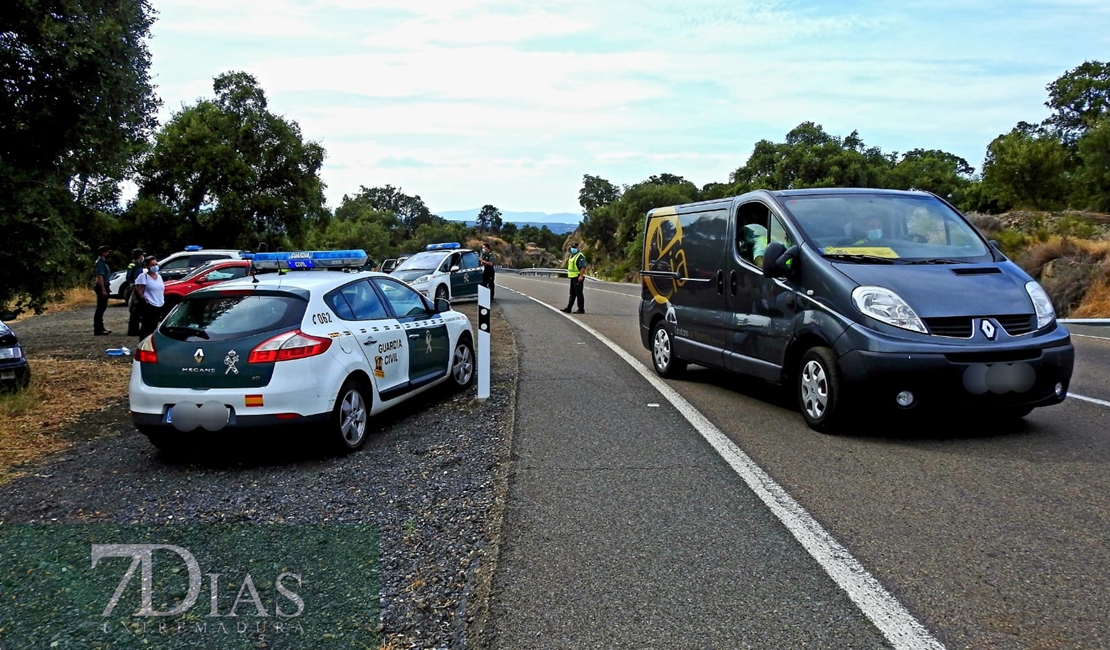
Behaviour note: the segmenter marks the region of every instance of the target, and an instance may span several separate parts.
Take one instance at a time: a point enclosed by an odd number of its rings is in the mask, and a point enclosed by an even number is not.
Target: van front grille
[[[1006,331],[1011,336],[1017,336],[1029,333],[1035,330],[1035,315],[1007,315],[994,317],[998,322]]]
[[[968,317],[944,317],[940,318],[929,318],[923,319],[926,326],[932,335],[956,338],[970,338],[972,334],[972,318]]]
[[[954,338],[971,338],[973,333],[973,325],[975,320],[981,317],[940,317],[923,319],[925,325],[932,335]],[[1002,315],[988,317],[997,322],[1011,336],[1018,336],[1032,332],[1035,328],[1035,315]]]

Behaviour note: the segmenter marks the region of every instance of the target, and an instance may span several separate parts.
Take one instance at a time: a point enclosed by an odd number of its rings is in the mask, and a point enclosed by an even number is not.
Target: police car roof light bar
[[[441,243],[429,244],[425,247],[427,251],[440,250],[448,250],[461,248],[461,244],[457,242],[452,242],[448,243]]]
[[[194,252],[199,251],[203,249],[203,247],[199,245],[188,245],[184,247],[184,251],[190,252]]]
[[[270,252],[255,253],[251,261],[254,267],[259,270],[278,270],[282,269],[297,270],[352,268],[360,268],[366,264],[367,254],[360,248],[350,250],[322,251]]]

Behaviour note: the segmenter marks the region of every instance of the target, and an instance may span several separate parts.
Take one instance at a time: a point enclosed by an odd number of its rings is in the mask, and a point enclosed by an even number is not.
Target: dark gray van
[[[835,430],[859,406],[911,410],[966,409],[1014,418],[1065,399],[1073,367],[1074,351],[1068,331],[1057,323],[1051,301],[1042,288],[987,240],[952,205],[927,192],[864,189],[755,191],[738,197],[650,210],[646,219],[640,315],[640,334],[658,375],[670,377],[691,363],[728,370],[795,388],[806,424],[819,431]]]

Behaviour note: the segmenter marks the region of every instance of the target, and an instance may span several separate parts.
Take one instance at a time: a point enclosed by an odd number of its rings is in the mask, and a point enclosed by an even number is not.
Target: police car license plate
[[[8,380],[15,379],[15,371],[4,371],[0,373],[0,380]]]

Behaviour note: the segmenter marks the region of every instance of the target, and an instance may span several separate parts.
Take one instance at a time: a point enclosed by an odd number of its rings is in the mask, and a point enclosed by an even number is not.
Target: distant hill
[[[571,232],[578,228],[582,215],[575,213],[514,212],[510,211],[502,211],[501,216],[503,223],[513,223],[520,227],[528,225],[538,228],[545,226],[555,234],[563,234]],[[465,222],[469,225],[474,225],[480,208],[466,210],[460,210],[440,212],[438,215],[450,221],[460,221]]]

